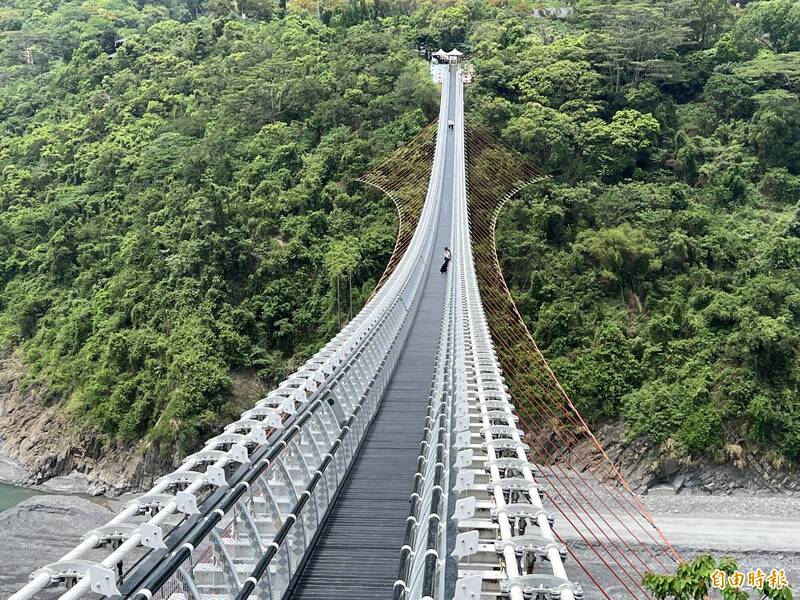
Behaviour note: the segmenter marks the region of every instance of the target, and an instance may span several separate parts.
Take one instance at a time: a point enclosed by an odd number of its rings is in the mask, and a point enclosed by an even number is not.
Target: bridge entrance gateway
[[[549,509],[555,508],[573,524],[562,506],[542,503],[546,492],[538,474],[546,474],[546,460],[530,461],[536,437],[523,432],[502,373],[479,290],[467,196],[466,149],[463,104],[464,75],[458,59],[441,64],[442,93],[435,150],[427,193],[413,237],[391,272],[361,312],[299,370],[196,453],[105,525],[85,534],[82,543],[57,562],[39,569],[11,600],[27,600],[66,583],[61,599],[120,597],[135,600],[320,600],[324,599],[469,600],[548,598],[566,600],[583,599],[575,564],[564,559],[578,556],[559,541]],[[454,252],[448,274],[439,273],[438,260],[446,245]],[[581,570],[609,597],[582,562]]]

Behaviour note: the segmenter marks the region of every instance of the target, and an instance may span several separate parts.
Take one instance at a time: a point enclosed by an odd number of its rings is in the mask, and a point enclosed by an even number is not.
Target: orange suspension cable
[[[497,215],[507,200],[526,186],[546,177],[541,169],[525,160],[521,155],[480,128],[467,127],[467,183],[473,251],[482,300],[498,356],[520,416],[530,446],[539,458],[541,475],[549,482],[555,506],[608,571],[635,597],[649,595],[641,586],[641,577],[655,565],[666,570],[666,564],[681,558],[656,526],[652,517],[610,458],[564,390],[533,339],[514,302],[501,271],[495,245]],[[571,553],[592,582],[608,597],[587,565],[570,549]],[[622,532],[627,533],[641,549],[633,548]],[[567,458],[568,469],[561,467]]]

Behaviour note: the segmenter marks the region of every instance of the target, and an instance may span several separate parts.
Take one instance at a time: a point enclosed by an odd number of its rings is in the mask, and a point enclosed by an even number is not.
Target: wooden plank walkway
[[[443,313],[446,277],[439,272],[441,254],[451,239],[453,164],[453,132],[448,129],[442,200],[433,252],[418,309],[405,346],[379,409],[343,488],[289,597],[298,600],[390,600],[399,569],[400,550],[404,542],[405,526],[410,508],[409,502],[424,425]],[[451,86],[450,116],[452,120],[455,86]]]

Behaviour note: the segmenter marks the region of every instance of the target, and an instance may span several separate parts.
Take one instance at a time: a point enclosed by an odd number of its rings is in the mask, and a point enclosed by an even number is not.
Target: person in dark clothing
[[[452,253],[448,247],[445,247],[444,251],[443,256],[444,261],[440,269],[440,273],[447,273],[449,263],[452,257]]]

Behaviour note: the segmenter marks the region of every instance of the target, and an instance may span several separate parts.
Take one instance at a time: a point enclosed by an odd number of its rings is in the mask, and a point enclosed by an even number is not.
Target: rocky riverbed
[[[33,496],[14,507],[0,513],[0,598],[7,598],[27,581],[28,576],[33,570],[58,559],[80,542],[81,536],[87,531],[108,521],[114,515],[108,507],[86,498],[53,494]]]
[[[657,524],[684,560],[708,552],[716,557],[729,556],[736,559],[742,572],[759,568],[768,573],[772,568],[784,569],[792,587],[800,588],[800,498],[795,496],[729,495],[682,494],[669,496],[647,495],[642,499],[655,518]],[[616,591],[612,598],[629,598],[616,580],[602,581],[607,589]],[[585,600],[602,599],[602,595],[593,591],[590,583],[584,580]],[[582,543],[569,535],[566,542],[573,546]],[[584,550],[583,555],[591,557],[589,562],[594,563],[592,555]],[[586,579],[582,573],[578,572],[578,580]]]
[[[648,495],[643,498],[659,525],[684,559],[706,552],[719,556],[734,556],[743,569],[761,568],[766,571],[774,567],[785,569],[790,582],[796,586],[800,585],[800,498],[791,496],[681,495],[668,496]],[[0,599],[4,599],[26,582],[29,573],[42,565],[56,560],[80,541],[80,537],[87,531],[104,523],[113,515],[109,507],[90,499],[75,496],[42,495],[35,496],[0,514]],[[601,598],[574,563],[567,565],[578,580],[583,580],[587,599]],[[600,582],[612,592],[612,597],[629,598],[613,580]],[[566,534],[566,542],[579,548],[582,543]],[[121,502],[102,500],[116,510]]]

